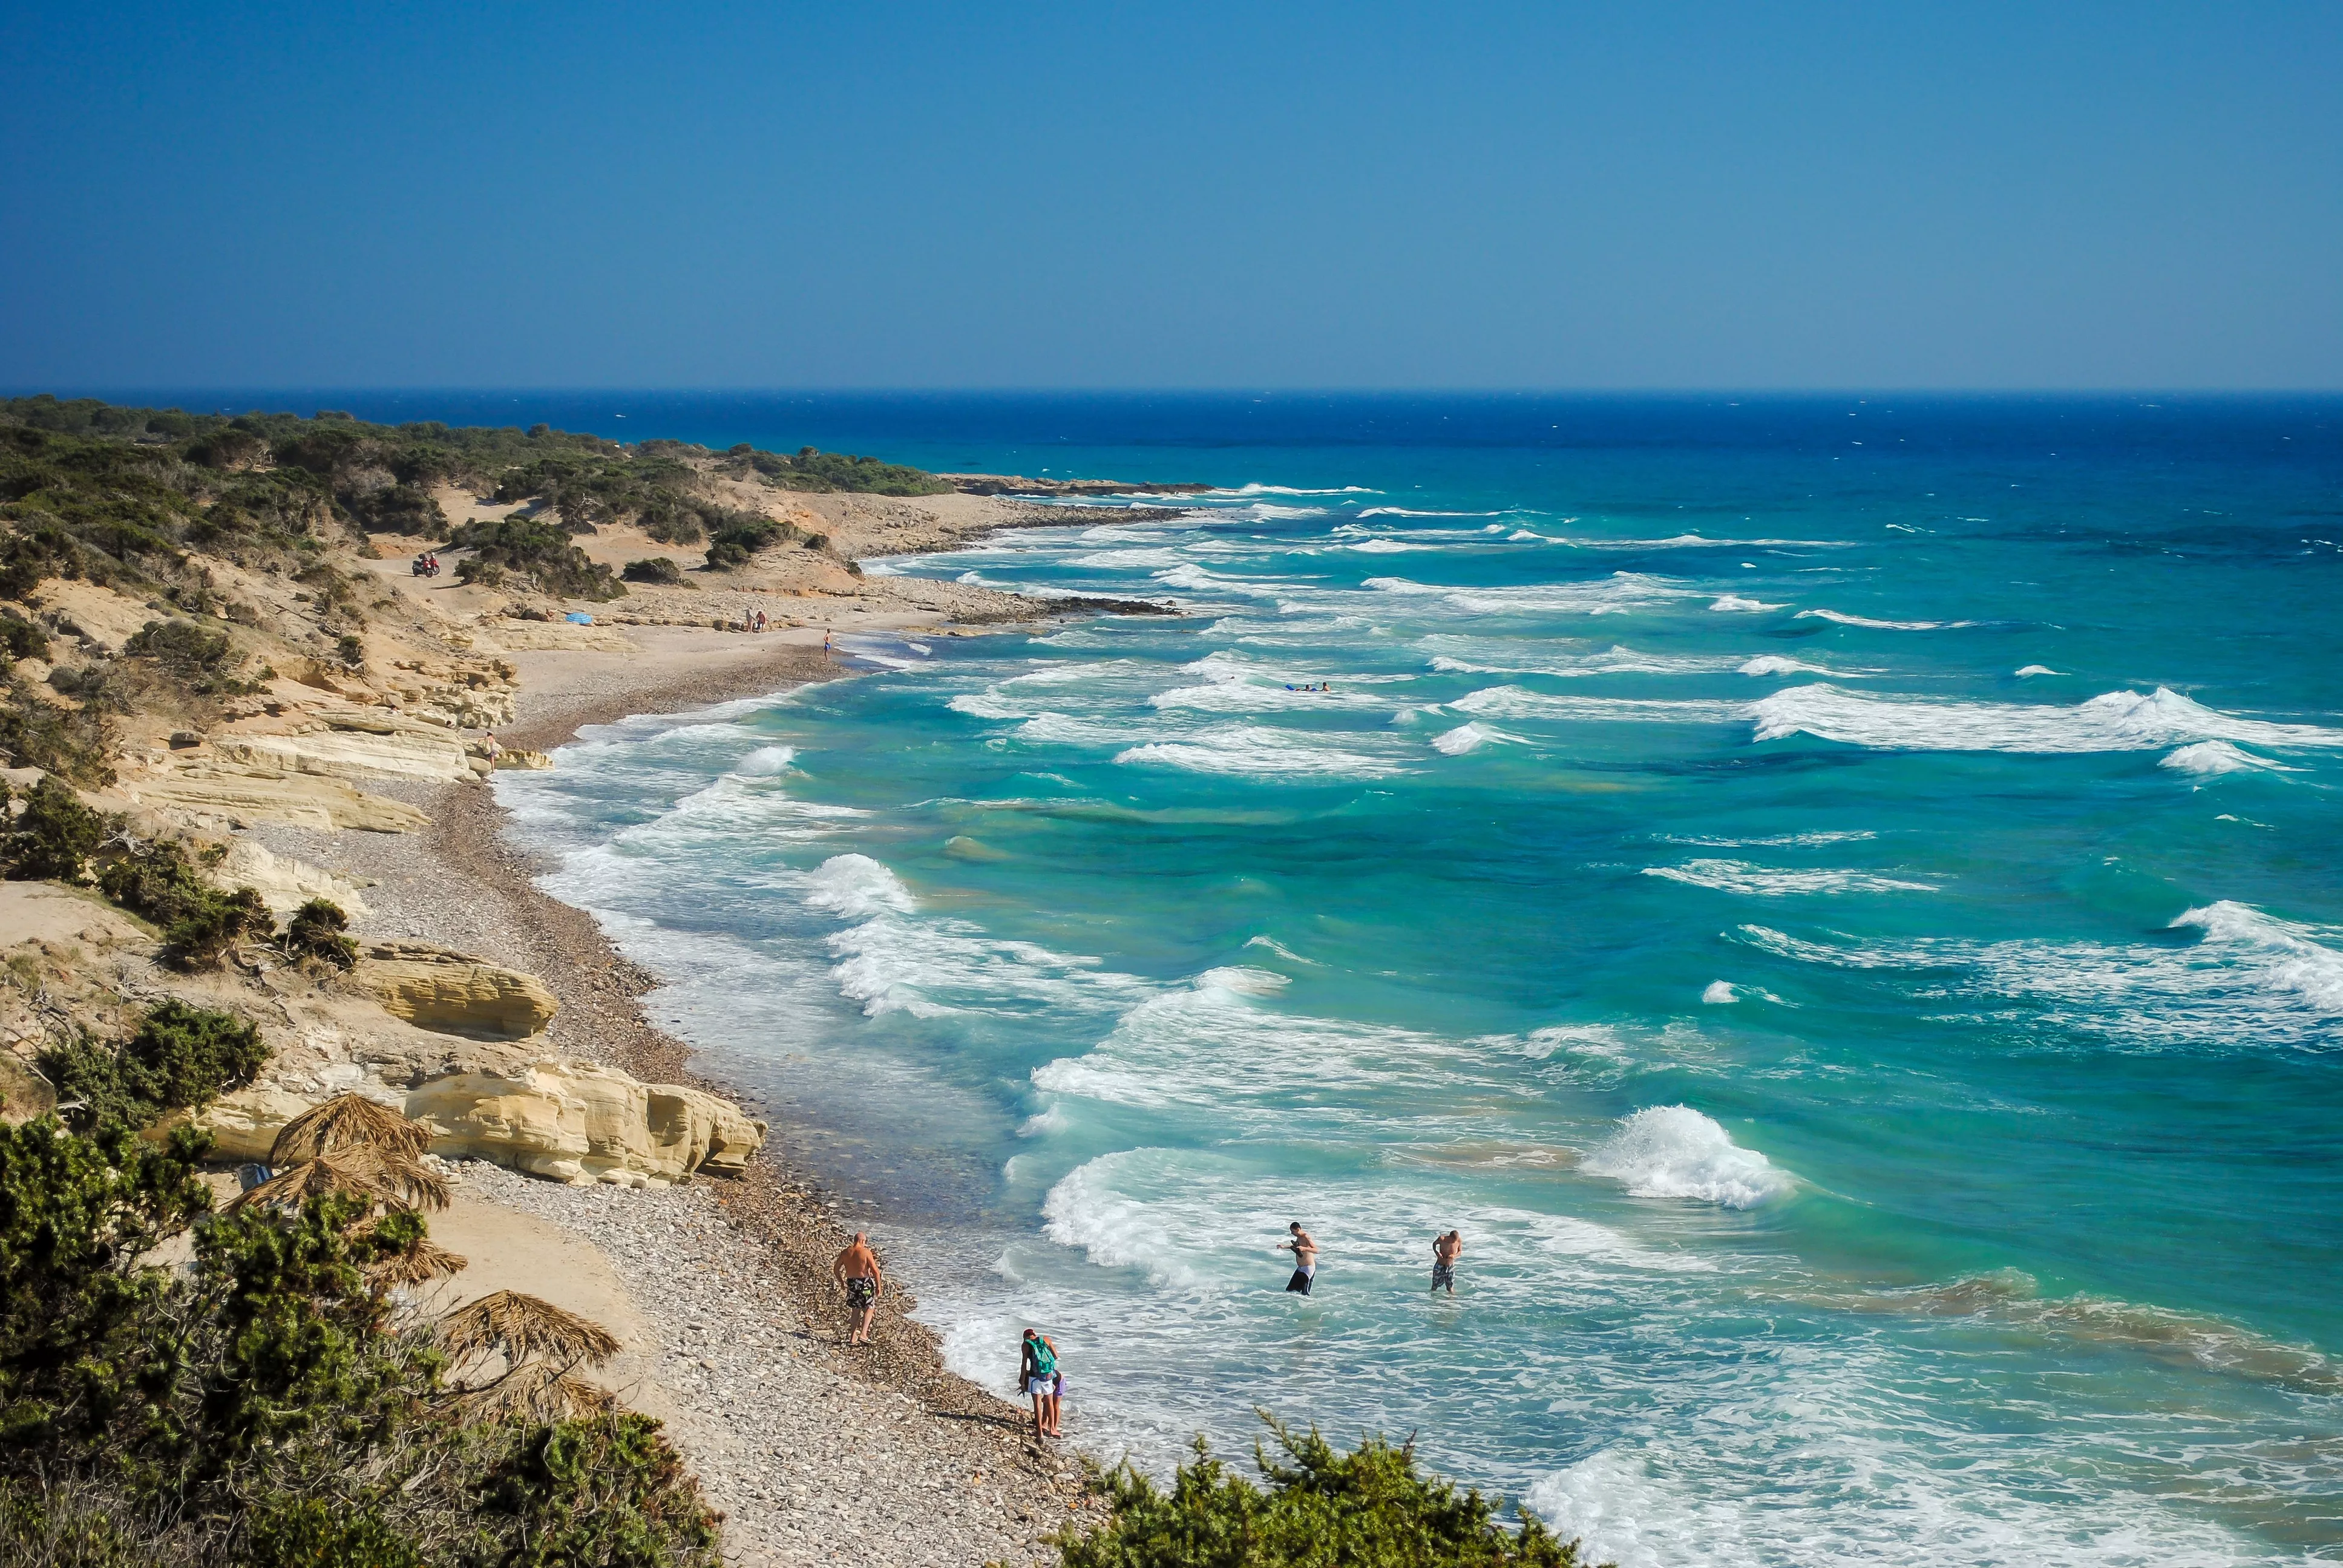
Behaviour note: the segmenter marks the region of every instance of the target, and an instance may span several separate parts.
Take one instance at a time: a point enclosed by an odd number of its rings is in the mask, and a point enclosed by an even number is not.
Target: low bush
[[[166,926],[163,934],[172,962],[184,970],[216,969],[247,944],[266,940],[276,930],[273,917],[256,890],[246,886],[226,893],[214,892]]]
[[[110,758],[115,747],[115,727],[105,703],[93,701],[77,709],[66,709],[44,699],[32,686],[10,673],[6,678],[5,701],[0,701],[0,747],[14,766],[35,767],[81,784],[101,787],[115,782],[116,775]]]
[[[216,894],[182,843],[170,839],[156,839],[137,847],[99,868],[98,885],[109,900],[165,927]]]
[[[685,579],[681,570],[672,559],[663,557],[630,561],[622,568],[621,577],[625,581],[669,586],[683,586]]]
[[[248,887],[224,892],[206,882],[184,845],[173,840],[155,840],[103,866],[98,872],[99,886],[109,900],[160,926],[173,962],[186,970],[216,967],[246,943],[266,940],[275,932],[275,920],[257,893]]]
[[[267,1059],[268,1049],[253,1025],[233,1016],[168,999],[150,1010],[133,1037],[117,1047],[85,1038],[44,1051],[39,1065],[57,1090],[61,1105],[80,1102],[67,1118],[78,1130],[142,1129],[171,1109],[199,1109],[221,1093],[246,1086]]]
[[[205,1220],[207,1194],[193,1172],[206,1141],[184,1126],[159,1146],[113,1124],[82,1135],[40,1121],[0,1129],[0,1561],[94,1568],[713,1568],[719,1563],[719,1523],[654,1422],[622,1412],[558,1420],[470,1405],[442,1381],[446,1360],[426,1328],[403,1323],[371,1279],[398,1276],[428,1244],[418,1215],[373,1216],[366,1200],[333,1194],[311,1198],[288,1216],[257,1206]],[[176,1271],[133,1261],[192,1229],[193,1269]]]
[[[0,651],[11,659],[30,658],[47,660],[50,654],[50,638],[38,626],[10,610],[0,609]]]
[[[77,884],[85,881],[87,863],[113,829],[107,817],[85,806],[73,789],[45,777],[25,796],[23,809],[0,833],[0,858],[9,879],[29,880],[45,879]],[[0,786],[0,810],[5,808],[5,786]]]
[[[1063,1568],[1583,1568],[1576,1543],[1561,1543],[1534,1517],[1523,1513],[1518,1532],[1499,1525],[1495,1502],[1417,1472],[1412,1449],[1372,1438],[1350,1453],[1338,1452],[1313,1430],[1304,1436],[1273,1421],[1270,1427],[1283,1457],[1273,1459],[1257,1445],[1256,1461],[1269,1484],[1261,1489],[1231,1473],[1198,1442],[1196,1462],[1179,1468],[1167,1493],[1126,1463],[1094,1478],[1111,1499],[1111,1519],[1091,1532],[1060,1538]]]
[[[746,565],[753,554],[774,544],[803,538],[802,531],[792,524],[759,516],[738,513],[713,535],[707,559],[711,569],[729,570]]]
[[[345,911],[332,901],[321,898],[309,900],[292,917],[282,938],[285,950],[295,959],[312,959],[345,970],[354,969],[358,955],[356,942],[346,935],[348,922]]]
[[[450,547],[472,548],[477,554],[458,568],[459,579],[473,581],[481,567],[493,566],[530,577],[541,591],[562,597],[599,600],[618,597],[625,591],[608,568],[588,558],[560,526],[517,515],[469,523],[451,536]],[[466,568],[471,568],[474,577],[466,576]]]

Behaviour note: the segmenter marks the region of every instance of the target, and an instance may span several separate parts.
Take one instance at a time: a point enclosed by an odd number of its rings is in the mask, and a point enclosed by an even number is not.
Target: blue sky
[[[2338,387],[2343,377],[2343,5],[213,5],[10,7],[0,189],[0,384],[15,389],[160,387]]]

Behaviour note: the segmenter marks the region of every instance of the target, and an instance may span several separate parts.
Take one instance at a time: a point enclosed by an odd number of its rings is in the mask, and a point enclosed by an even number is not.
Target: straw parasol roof
[[[350,1147],[371,1147],[390,1155],[414,1159],[428,1150],[431,1131],[379,1102],[356,1093],[343,1093],[308,1110],[287,1123],[277,1135],[271,1151],[271,1165],[290,1165]]]
[[[514,1366],[538,1357],[571,1366],[581,1361],[597,1366],[607,1362],[620,1350],[619,1342],[600,1326],[534,1296],[506,1290],[485,1296],[448,1315],[440,1324],[439,1336],[443,1346],[458,1360],[499,1352]]]
[[[468,1266],[468,1260],[426,1239],[418,1241],[406,1251],[376,1263],[364,1271],[369,1284],[381,1289],[419,1285],[451,1276]]]
[[[403,1157],[388,1157],[371,1146],[353,1145],[305,1161],[236,1197],[228,1206],[231,1211],[253,1205],[298,1207],[311,1197],[339,1193],[366,1198],[390,1207],[447,1209],[451,1200],[447,1183],[427,1169]]]

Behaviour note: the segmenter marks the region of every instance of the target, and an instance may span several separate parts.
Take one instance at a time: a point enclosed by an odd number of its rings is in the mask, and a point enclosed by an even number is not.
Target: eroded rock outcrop
[[[542,1058],[514,1072],[470,1072],[427,1081],[407,1095],[403,1112],[434,1131],[433,1152],[447,1156],[480,1158],[571,1184],[667,1185],[698,1170],[737,1175],[763,1140],[762,1130],[727,1101],[684,1086],[644,1083],[609,1067],[576,1058]]]
[[[549,1024],[559,1004],[538,978],[443,948],[416,942],[381,942],[369,945],[360,974],[387,1011],[423,1029],[481,1040],[518,1040],[537,1035]]]

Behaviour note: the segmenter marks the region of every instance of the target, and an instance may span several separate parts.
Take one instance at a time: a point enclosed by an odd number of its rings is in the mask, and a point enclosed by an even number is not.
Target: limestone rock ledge
[[[369,944],[360,975],[388,1012],[423,1029],[472,1039],[516,1040],[530,1038],[548,1028],[559,1004],[537,977],[431,944],[395,941]]]
[[[644,1083],[621,1071],[581,1058],[548,1058],[430,1079],[398,1095],[377,1081],[347,1085],[401,1105],[405,1114],[432,1129],[431,1152],[449,1159],[480,1159],[564,1183],[665,1187],[697,1172],[738,1176],[763,1141],[764,1130],[728,1101],[686,1086]],[[310,1107],[312,1099],[273,1083],[259,1083],[221,1098],[191,1119],[213,1135],[216,1156],[234,1161],[266,1161],[281,1128]],[[147,1133],[159,1140],[188,1115],[178,1111]]]
[[[451,1158],[478,1157],[570,1184],[611,1183],[633,1186],[666,1186],[698,1170],[738,1175],[762,1141],[763,1131],[726,1100],[679,1085],[643,1083],[622,1072],[582,1059],[545,1058],[517,1071],[464,1073],[429,1081],[407,1095],[404,1113],[433,1130],[432,1151]]]

